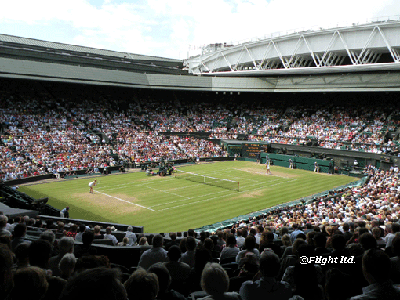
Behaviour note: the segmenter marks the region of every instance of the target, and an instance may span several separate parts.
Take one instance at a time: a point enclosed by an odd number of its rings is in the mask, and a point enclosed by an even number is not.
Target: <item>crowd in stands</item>
[[[94,89],[86,93],[78,90],[74,93],[61,86],[43,88],[39,83],[30,88],[17,85],[13,88],[3,85],[0,89],[0,122],[1,126],[0,155],[1,179],[8,180],[24,178],[36,175],[70,173],[83,169],[95,172],[102,168],[116,165],[122,162],[131,162],[135,163],[166,160],[189,159],[200,157],[227,156],[227,152],[219,145],[218,139],[236,139],[240,137],[252,141],[301,145],[315,140],[320,147],[362,151],[380,154],[389,154],[398,155],[397,140],[391,140],[391,132],[395,138],[398,127],[398,109],[378,103],[370,107],[357,104],[350,106],[317,103],[299,105],[296,101],[287,106],[259,101],[252,102],[238,101],[234,105],[227,99],[216,102],[201,98],[193,102],[190,96],[166,100],[159,95],[153,98],[150,93],[138,94],[136,99],[123,100],[101,93],[93,96]],[[196,138],[181,133],[205,132],[209,139]]]
[[[88,226],[80,222],[67,224],[49,219],[32,219],[28,217],[18,217],[10,219],[0,213],[0,299],[21,299],[28,296],[35,299],[60,299],[83,298],[84,290],[90,288],[97,297],[110,299],[186,299],[190,297],[212,299],[239,299],[248,300],[264,298],[273,299],[398,299],[400,295],[400,227],[399,172],[396,166],[385,172],[369,165],[364,172],[370,176],[366,185],[347,189],[316,199],[311,203],[302,203],[293,207],[287,206],[212,232],[196,232],[191,229],[184,233],[154,234],[134,234],[131,226],[122,234],[117,235],[113,227]],[[110,247],[120,248],[139,247],[141,252],[137,265],[117,265],[105,255],[98,255],[95,240],[109,241]],[[37,232],[36,238],[29,237],[33,230]]]

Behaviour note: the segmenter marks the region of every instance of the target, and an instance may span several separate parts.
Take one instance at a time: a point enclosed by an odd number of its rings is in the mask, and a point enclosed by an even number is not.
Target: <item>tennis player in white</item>
[[[93,187],[97,185],[97,180],[93,180],[95,181],[89,183],[90,190],[89,193],[93,193]]]

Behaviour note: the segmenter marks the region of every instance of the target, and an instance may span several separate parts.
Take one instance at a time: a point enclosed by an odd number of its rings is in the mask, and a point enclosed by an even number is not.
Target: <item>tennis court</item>
[[[196,228],[283,203],[304,197],[355,181],[353,177],[341,175],[331,175],[314,173],[309,171],[288,169],[275,166],[271,167],[272,175],[267,175],[265,165],[261,165],[254,162],[235,161],[179,166],[177,176],[185,174],[195,180],[179,179],[174,176],[146,176],[146,172],[135,172],[96,177],[99,183],[94,189],[94,193],[90,195],[88,184],[94,178],[82,178],[70,180],[64,180],[21,187],[21,191],[38,198],[45,195],[49,197],[49,204],[61,209],[66,206],[70,206],[72,218],[111,222],[144,226],[146,232],[163,232],[182,231],[191,228]],[[211,178],[219,184],[204,184],[204,178]]]

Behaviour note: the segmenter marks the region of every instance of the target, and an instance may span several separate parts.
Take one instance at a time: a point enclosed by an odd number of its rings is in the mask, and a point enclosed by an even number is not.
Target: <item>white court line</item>
[[[108,197],[113,198],[119,201],[125,202],[133,205],[139,206],[139,207],[153,211],[155,210],[152,209],[135,203],[130,202],[126,200],[124,200],[120,198],[112,196],[102,192],[100,192],[96,190],[94,190],[94,192],[102,194]]]

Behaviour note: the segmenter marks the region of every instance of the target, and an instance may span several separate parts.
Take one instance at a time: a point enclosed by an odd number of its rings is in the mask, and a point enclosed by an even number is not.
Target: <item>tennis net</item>
[[[207,185],[220,187],[226,189],[232,190],[239,191],[239,183],[240,182],[227,179],[224,179],[201,175],[190,172],[184,172],[179,170],[179,171],[180,172],[175,174],[175,178],[179,179],[183,179],[194,182],[198,183],[207,184]]]

